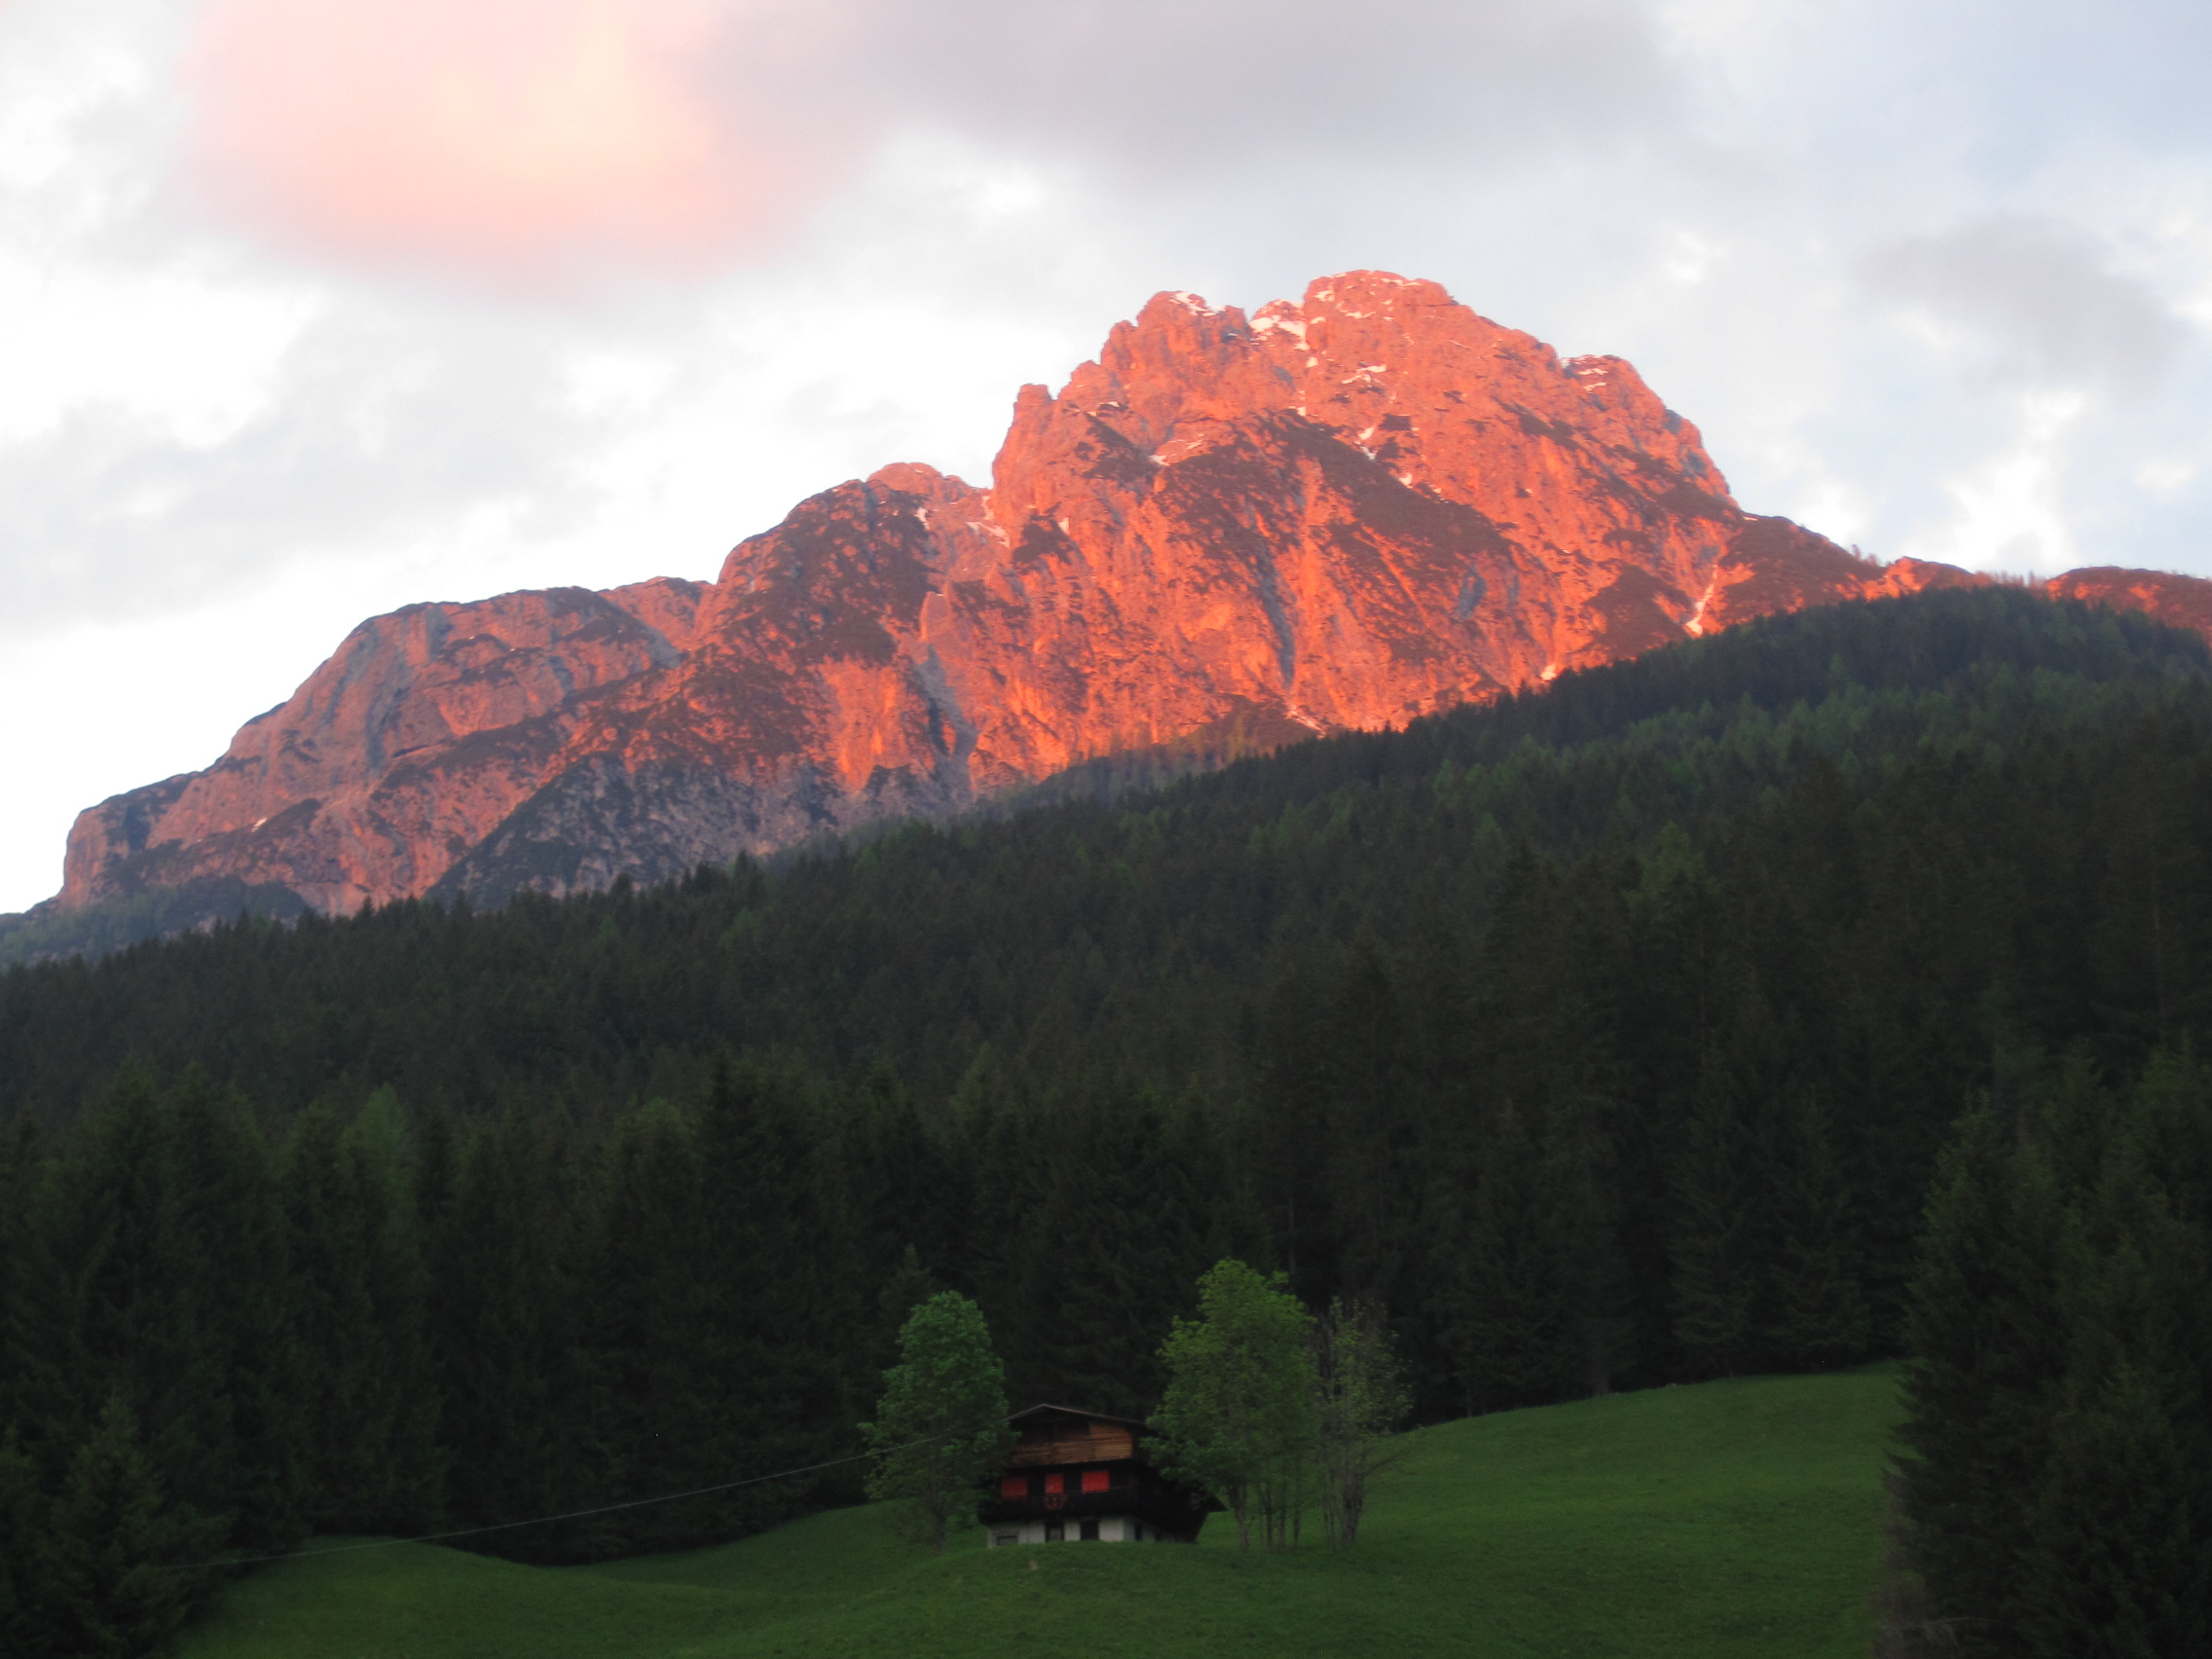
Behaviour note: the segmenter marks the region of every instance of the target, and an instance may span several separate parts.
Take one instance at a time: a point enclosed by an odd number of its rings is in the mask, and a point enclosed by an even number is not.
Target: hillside
[[[335,1556],[267,1568],[231,1590],[182,1646],[179,1659],[651,1659],[789,1654],[999,1659],[1078,1644],[1084,1652],[1141,1659],[1219,1656],[1466,1654],[1472,1658],[1862,1659],[1879,1540],[1878,1469],[1894,1409],[1892,1373],[1881,1369],[1812,1378],[1743,1380],[1493,1415],[1420,1430],[1402,1471],[1377,1499],[1357,1552],[1339,1558],[1313,1547],[1287,1558],[1238,1555],[1231,1529],[1215,1527],[1198,1549],[1067,1546],[983,1552],[973,1535],[941,1561],[902,1540],[882,1508],[833,1510],[726,1547],[593,1567],[535,1568],[421,1545]]]
[[[2031,1093],[2059,1058],[2122,1079],[2212,1033],[2212,655],[2197,635],[2013,589],[1798,611],[1388,732],[1326,737],[1170,787],[700,872],[665,888],[523,900],[486,914],[411,901],[350,919],[250,924],[0,977],[0,1282],[14,1285],[1,1377],[42,1504],[64,1500],[88,1445],[148,1459],[182,1528],[265,1552],[310,1532],[412,1533],[683,1489],[699,1462],[762,1474],[851,1453],[903,1309],[942,1285],[984,1309],[1015,1395],[1141,1416],[1161,1399],[1161,1344],[1202,1272],[1227,1255],[1284,1273],[1309,1307],[1353,1295],[1387,1307],[1420,1420],[1754,1372],[1823,1372],[1900,1352],[1915,1242],[1936,1157],[1974,1099]],[[832,1484],[797,1483],[491,1540],[544,1565],[689,1547],[852,1499]]]

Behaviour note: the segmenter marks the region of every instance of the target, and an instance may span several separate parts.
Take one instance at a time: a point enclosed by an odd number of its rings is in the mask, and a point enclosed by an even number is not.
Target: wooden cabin
[[[1038,1405],[1011,1419],[1018,1438],[981,1509],[988,1546],[1071,1541],[1195,1542],[1206,1514],[1221,1505],[1165,1479],[1146,1459],[1141,1422],[1059,1406]]]

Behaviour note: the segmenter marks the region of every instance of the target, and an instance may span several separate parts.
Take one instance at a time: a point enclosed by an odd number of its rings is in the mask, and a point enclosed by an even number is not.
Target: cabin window
[[[1081,1480],[1081,1490],[1085,1493],[1101,1493],[1109,1491],[1111,1486],[1110,1471],[1105,1469],[1083,1470]]]
[[[1010,1475],[1003,1478],[1000,1485],[1000,1495],[1005,1498],[1021,1498],[1029,1495],[1029,1486],[1028,1477],[1024,1475]]]
[[[1099,1522],[1094,1518],[1083,1520],[1080,1525],[1080,1541],[1099,1541]]]
[[[1005,1547],[1018,1544],[1018,1533],[1012,1531],[1001,1531],[994,1533],[992,1540],[993,1547]]]
[[[1045,1492],[1049,1494],[1059,1494],[1065,1492],[1064,1477],[1061,1473],[1054,1472],[1045,1475]]]
[[[1064,1541],[1064,1523],[1056,1521],[1045,1523],[1045,1541],[1050,1542]]]

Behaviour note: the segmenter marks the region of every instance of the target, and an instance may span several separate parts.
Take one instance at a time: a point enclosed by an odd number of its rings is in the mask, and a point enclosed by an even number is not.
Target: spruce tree
[[[0,1650],[22,1659],[46,1659],[55,1651],[52,1644],[51,1575],[47,1560],[53,1537],[48,1499],[40,1488],[36,1468],[13,1429],[0,1430]]]
[[[790,1069],[718,1061],[696,1124],[700,1254],[691,1268],[701,1287],[709,1420],[701,1458],[733,1479],[827,1459],[850,1449],[851,1404],[863,1388],[855,1372],[889,1358],[860,1353],[851,1339],[868,1311],[850,1239],[832,1219],[806,1081]],[[725,1536],[782,1519],[819,1486],[809,1481],[743,1490],[714,1502],[715,1525]]]
[[[466,1130],[455,1152],[451,1184],[430,1241],[432,1295],[430,1321],[445,1408],[439,1421],[440,1448],[449,1459],[450,1518],[461,1524],[497,1526],[591,1504],[601,1493],[583,1451],[591,1445],[577,1283],[577,1186],[571,1146],[557,1126],[517,1110]],[[500,1553],[535,1560],[572,1560],[589,1543],[573,1527],[535,1527],[504,1532],[494,1541]]]
[[[1164,1118],[1155,1100],[1101,1085],[1056,1104],[1043,1127],[1041,1198],[1021,1230],[1020,1265],[1011,1300],[1017,1309],[1014,1329],[1028,1359],[1022,1375],[1027,1396],[1127,1417],[1140,1417],[1157,1405],[1164,1379],[1159,1347],[1204,1264],[1205,1237],[1197,1228],[1200,1201],[1172,1154]]]
[[[656,1100],[624,1117],[602,1151],[591,1233],[584,1250],[584,1286],[590,1311],[584,1334],[592,1363],[591,1435],[603,1460],[603,1489],[611,1499],[648,1496],[705,1484],[701,1469],[723,1473],[724,1441],[715,1409],[719,1390],[710,1284],[705,1278],[699,1162],[689,1124],[673,1106]],[[703,1499],[621,1513],[597,1524],[594,1553],[672,1548],[705,1538]]]
[[[63,1488],[50,1512],[50,1540],[42,1567],[51,1604],[51,1638],[56,1652],[86,1659],[142,1659],[171,1640],[213,1580],[206,1570],[183,1570],[218,1551],[227,1525],[169,1499],[139,1439],[135,1418],[120,1392],[110,1397],[71,1460]]]
[[[2061,1215],[2047,1166],[2033,1148],[2019,1143],[1986,1105],[1968,1115],[1939,1168],[1907,1326],[1914,1352],[1905,1372],[1900,1497],[1911,1564],[1925,1585],[1931,1614],[1970,1655],[2013,1653],[2026,1590],[2032,1498],[2043,1477],[2068,1344],[2056,1302]]]
[[[1834,1369],[1865,1358],[1871,1338],[1871,1312],[1863,1287],[1864,1267],[1858,1223],[1858,1203],[1835,1152],[1828,1112],[1816,1097],[1803,1093],[1786,1107],[1778,1131],[1785,1142],[1771,1200],[1782,1249],[1769,1268],[1767,1348],[1783,1366],[1812,1370]]]
[[[353,1124],[343,1126],[328,1105],[315,1105],[295,1121],[281,1165],[292,1270],[295,1330],[305,1366],[299,1405],[305,1424],[309,1525],[325,1531],[404,1532],[429,1525],[438,1511],[443,1465],[434,1441],[438,1400],[424,1334],[425,1289],[399,1126],[387,1096],[374,1096]]]
[[[1516,1109],[1508,1103],[1493,1113],[1472,1192],[1467,1197],[1463,1235],[1446,1261],[1437,1290],[1438,1306],[1469,1411],[1491,1411],[1556,1398],[1578,1375],[1568,1316],[1561,1219],[1549,1204],[1539,1154]]]

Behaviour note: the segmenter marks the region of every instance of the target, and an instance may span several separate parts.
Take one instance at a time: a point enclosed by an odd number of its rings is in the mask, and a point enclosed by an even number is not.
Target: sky
[[[1251,308],[1348,268],[1433,277],[1478,311],[1573,353],[1618,352],[1701,429],[1740,499],[1864,549],[2029,574],[2108,563],[2212,573],[2212,24],[2196,0],[1400,0],[1391,8],[1255,0],[0,0],[0,697],[15,750],[0,790],[0,911],[52,894],[74,813],[112,793],[211,762],[243,720],[283,700],[357,620],[410,602],[716,571],[726,549],[820,489],[903,459],[982,479],[1020,383],[1053,384],[1163,287]]]

